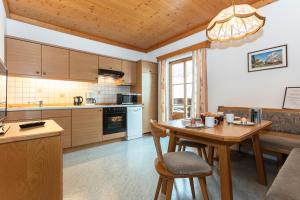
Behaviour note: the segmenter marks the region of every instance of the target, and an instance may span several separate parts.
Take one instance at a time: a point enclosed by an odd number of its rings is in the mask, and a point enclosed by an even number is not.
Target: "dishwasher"
[[[128,107],[127,108],[127,135],[126,139],[129,140],[133,139],[140,138],[143,136],[142,129],[142,107],[140,106],[136,106],[132,107],[130,106]]]

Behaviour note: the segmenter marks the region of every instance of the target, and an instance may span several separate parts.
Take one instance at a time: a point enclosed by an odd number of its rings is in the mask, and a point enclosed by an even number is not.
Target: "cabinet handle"
[[[40,74],[40,72],[38,71],[36,71],[36,74]]]
[[[43,75],[46,75],[46,72],[43,72]]]

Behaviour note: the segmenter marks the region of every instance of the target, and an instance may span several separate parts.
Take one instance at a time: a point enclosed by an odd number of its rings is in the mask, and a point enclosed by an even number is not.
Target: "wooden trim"
[[[300,112],[300,109],[290,109],[274,108],[262,108],[264,113],[264,111],[275,112]],[[244,110],[246,111],[251,107],[241,107],[225,106],[220,106],[218,107],[218,111],[220,111],[220,112],[224,111],[224,109],[240,110]]]
[[[48,29],[65,33],[73,35],[80,37],[97,41],[116,46],[141,52],[146,52],[146,50],[145,49],[130,45],[130,44],[125,43],[113,40],[106,38],[93,35],[91,35],[77,31],[65,28],[48,23],[43,22],[38,20],[32,19],[22,16],[12,13],[10,13],[9,18],[12,19],[26,23],[34,25]]]
[[[210,21],[210,19],[207,23],[196,26],[190,29],[189,30],[174,36],[169,38],[154,45],[146,49],[146,52],[150,52],[164,46],[179,40],[189,36],[196,33],[200,32],[206,29]],[[258,9],[274,2],[279,1],[277,0],[260,0],[252,4],[253,7]]]
[[[8,0],[2,0],[6,14],[6,17],[10,17],[10,13],[8,4]]]
[[[211,43],[209,42],[211,41],[203,41],[205,42],[201,42],[197,44],[180,49],[166,54],[162,55],[158,57],[157,58],[158,61],[163,60],[179,55],[189,52],[191,52],[191,51],[203,48],[210,48]]]

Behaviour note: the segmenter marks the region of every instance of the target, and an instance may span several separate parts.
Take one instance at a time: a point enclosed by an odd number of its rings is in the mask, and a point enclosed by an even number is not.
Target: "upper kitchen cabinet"
[[[122,60],[114,58],[102,56],[99,56],[99,68],[101,69],[105,69],[117,71],[121,71],[122,67]]]
[[[98,80],[98,56],[94,54],[91,54],[82,52],[74,51],[70,51],[70,79],[72,80],[85,81],[97,82]]]
[[[124,76],[122,78],[122,83],[120,84],[125,85],[135,85],[136,81],[136,62],[129,61],[125,60],[123,60],[122,63],[122,72],[124,72]]]
[[[48,78],[61,79],[69,79],[69,50],[50,46],[42,45],[42,77]]]
[[[29,76],[41,76],[41,45],[36,43],[29,42],[11,38],[6,38],[6,59],[8,71],[10,75]]]
[[[142,66],[142,73],[152,73],[157,74],[158,72],[158,68],[156,63],[149,62],[145,61],[140,61]]]

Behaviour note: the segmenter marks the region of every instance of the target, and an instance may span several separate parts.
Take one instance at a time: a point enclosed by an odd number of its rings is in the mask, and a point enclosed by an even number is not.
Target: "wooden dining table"
[[[218,125],[212,128],[187,128],[183,126],[181,120],[172,120],[165,122],[160,122],[159,125],[166,128],[170,130],[170,137],[169,141],[168,152],[174,152],[176,147],[176,143],[178,139],[182,138],[195,140],[207,145],[208,145],[209,149],[209,160],[213,161],[214,148],[217,148],[219,157],[220,183],[221,200],[233,200],[232,183],[231,171],[230,162],[230,147],[235,144],[239,144],[248,139],[252,140],[254,156],[255,156],[256,165],[258,177],[258,182],[263,185],[267,184],[264,165],[262,155],[259,138],[259,132],[272,124],[271,121],[262,120],[262,122],[251,126],[229,124],[226,122],[222,122]],[[164,192],[164,188],[163,186],[162,192]]]

